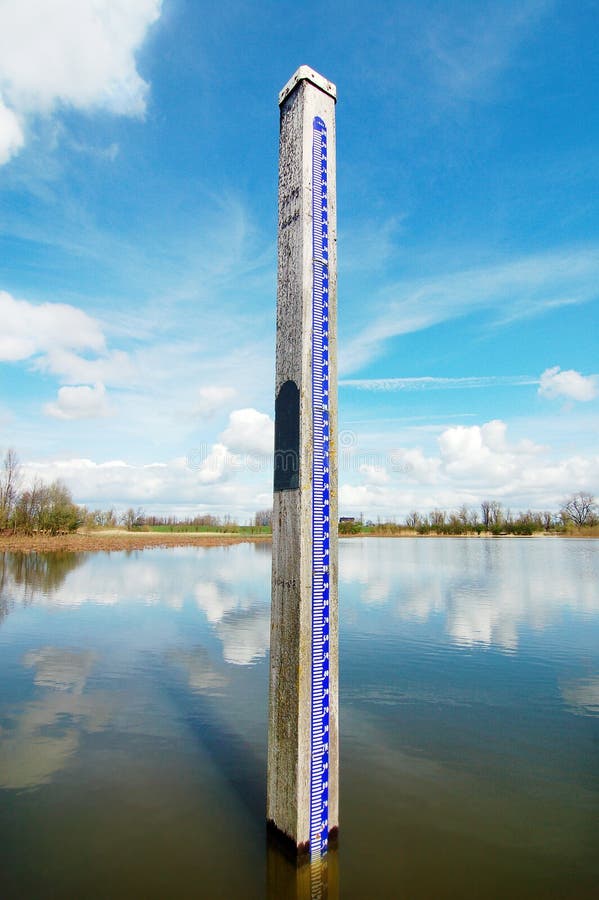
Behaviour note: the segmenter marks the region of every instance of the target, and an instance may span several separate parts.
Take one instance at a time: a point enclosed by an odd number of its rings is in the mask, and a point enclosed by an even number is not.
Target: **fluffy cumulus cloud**
[[[512,444],[507,441],[507,424],[499,420],[494,420],[479,426],[455,426],[447,429],[439,436],[439,446],[441,462],[445,475],[457,480],[466,480],[470,483],[481,483],[492,486],[505,484],[521,470],[523,460],[529,462],[535,459],[542,448],[527,440]]]
[[[372,477],[371,465],[359,467],[355,463],[360,456],[360,446],[353,448],[352,465],[345,471],[344,454],[340,455],[340,508],[342,514],[366,513],[403,517],[412,509],[425,512],[437,507],[453,511],[464,503],[477,507],[483,499],[495,499],[514,509],[556,509],[567,495],[577,490],[599,491],[599,453],[579,453],[559,458],[550,449],[528,439],[510,440],[506,422],[493,420],[482,425],[447,427],[437,437],[437,453],[426,454],[421,447],[398,448],[381,455],[379,466],[385,469],[390,478]]]
[[[108,411],[105,384],[122,384],[133,379],[133,365],[127,353],[117,350],[108,350],[102,327],[97,320],[80,309],[68,304],[49,302],[35,304],[23,299],[16,299],[5,291],[0,291],[0,320],[2,327],[0,334],[0,362],[12,363],[29,361],[32,368],[55,375],[66,385],[58,390],[56,402],[45,404],[44,411],[47,415],[63,420],[88,418],[106,415]]]
[[[274,444],[274,422],[268,415],[250,407],[233,411],[230,415],[228,427],[221,434],[221,439],[234,454],[246,454],[259,457],[272,455]]]
[[[257,475],[259,479],[271,472],[273,459],[274,422],[268,415],[253,408],[236,409],[230,413],[227,426],[216,443],[199,445],[188,454],[187,465],[196,472],[197,481],[205,485],[222,483],[239,476]]]
[[[104,110],[117,115],[143,116],[146,108],[148,86],[137,70],[135,55],[146,37],[149,27],[159,18],[162,0],[8,0],[4,0],[0,5],[0,164],[10,159],[24,143],[23,121],[36,115],[49,115],[63,106],[83,111]]]
[[[105,387],[100,383],[93,386],[86,385],[66,386],[59,389],[56,402],[46,404],[44,410],[47,415],[60,419],[68,420],[90,418],[108,415]]]
[[[64,481],[72,492],[75,501],[91,508],[115,508],[121,511],[129,506],[142,506],[146,511],[181,516],[208,513],[221,516],[230,515],[243,522],[251,518],[256,510],[268,504],[268,496],[263,495],[271,486],[271,472],[256,474],[222,445],[217,444],[209,454],[204,466],[190,465],[187,457],[141,465],[117,459],[98,462],[88,458],[67,458],[48,461],[23,461],[22,468],[25,486],[39,478],[47,483],[56,479]]]
[[[213,416],[235,397],[237,393],[235,389],[227,386],[209,385],[199,389],[198,393],[197,408],[198,415],[203,418],[210,418]]]
[[[496,500],[513,511],[528,509],[558,509],[566,496],[580,489],[599,494],[599,453],[591,452],[560,455],[527,439],[513,439],[503,421],[495,420],[480,425],[447,427],[438,435],[436,453],[419,446],[394,448],[374,458],[371,452],[362,455],[359,443],[339,456],[341,514],[403,519],[412,510],[427,512],[436,507],[452,512],[464,504],[477,510],[484,499]],[[271,433],[273,420],[256,410],[236,410],[231,413],[229,424],[217,441],[183,457],[142,465],[120,460],[99,461],[77,458],[43,462],[23,462],[23,472],[27,483],[38,477],[47,482],[60,477],[70,487],[76,501],[94,508],[141,506],[148,512],[185,516],[191,512],[232,516],[245,522],[259,509],[267,507],[272,501],[272,443],[269,455],[255,456],[259,450],[266,451],[266,443],[247,427],[248,420]],[[100,384],[85,391],[80,387],[62,395],[48,412],[61,418],[81,418],[106,412]]]
[[[225,444],[218,442],[206,450],[201,448],[198,454],[190,454],[188,461],[190,465],[197,469],[197,476],[200,484],[215,484],[230,479],[238,465],[237,457],[229,451]]]
[[[390,480],[388,472],[386,471],[384,467],[366,463],[364,463],[359,466],[359,470],[366,484],[382,485],[387,484]]]
[[[33,304],[25,300],[16,299],[4,291],[0,291],[0,319],[2,326],[0,333],[0,362],[11,362],[25,360],[36,355],[61,352],[68,350],[103,352],[105,348],[105,339],[98,322],[81,310],[68,304],[56,303]]]
[[[539,394],[550,399],[559,398],[583,402],[589,401],[597,397],[599,390],[598,378],[593,375],[585,376],[575,370],[561,370],[558,365],[545,370],[540,377]]]

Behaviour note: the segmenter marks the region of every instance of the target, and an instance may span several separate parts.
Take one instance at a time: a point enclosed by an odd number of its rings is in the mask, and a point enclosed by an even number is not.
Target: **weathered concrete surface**
[[[298,70],[280,94],[280,136],[276,396],[284,383],[292,380],[299,388],[299,487],[274,491],[273,546],[267,809],[267,819],[293,842],[299,851],[306,851],[309,843],[310,797],[312,522],[312,286],[312,140],[314,116],[320,116],[326,122],[328,139],[330,483],[330,565],[329,830],[334,832],[338,825],[338,744],[337,449],[337,397],[336,303],[337,287],[335,143],[335,86],[304,65]]]

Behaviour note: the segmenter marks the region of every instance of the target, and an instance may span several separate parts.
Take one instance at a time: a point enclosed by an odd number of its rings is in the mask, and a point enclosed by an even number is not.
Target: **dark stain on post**
[[[276,398],[275,409],[275,443],[274,466],[274,491],[298,490],[299,484],[300,415],[300,401],[298,385],[293,381],[289,380],[282,384]]]

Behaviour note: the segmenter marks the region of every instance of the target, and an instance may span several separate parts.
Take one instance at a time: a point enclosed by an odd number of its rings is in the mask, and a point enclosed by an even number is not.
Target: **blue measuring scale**
[[[310,825],[310,854],[313,861],[326,853],[328,845],[329,705],[329,592],[330,570],[330,459],[329,452],[330,430],[329,406],[329,237],[327,182],[327,128],[321,117],[314,117],[312,134],[312,211],[313,233],[312,350],[313,467],[312,490],[312,645],[311,724]]]

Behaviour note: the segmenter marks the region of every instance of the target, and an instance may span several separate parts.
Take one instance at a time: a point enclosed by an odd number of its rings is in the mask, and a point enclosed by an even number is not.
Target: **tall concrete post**
[[[338,827],[337,483],[336,218],[335,139],[336,86],[307,66],[301,66],[280,93],[280,136],[275,436],[267,810],[269,830],[284,840],[297,856],[319,857],[336,838]]]

